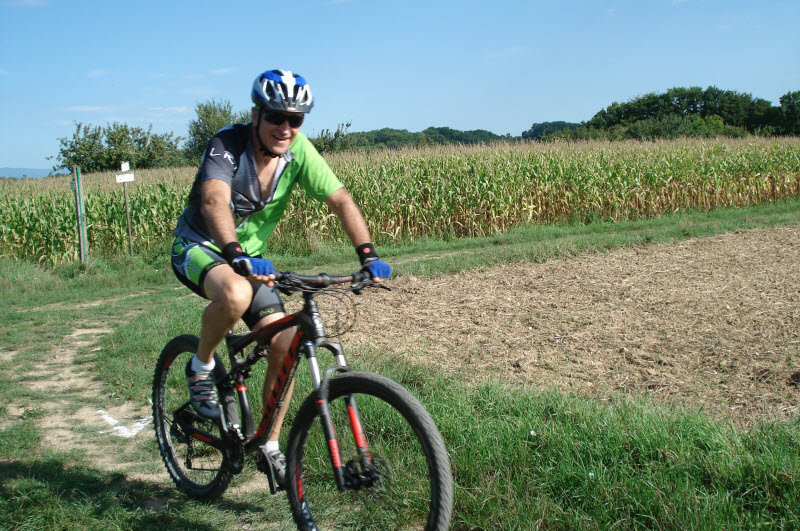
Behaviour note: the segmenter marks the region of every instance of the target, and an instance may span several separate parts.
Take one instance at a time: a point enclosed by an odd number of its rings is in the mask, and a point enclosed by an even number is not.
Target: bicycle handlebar
[[[369,274],[363,270],[349,275],[339,276],[333,276],[323,273],[316,275],[302,275],[292,272],[276,272],[275,287],[286,293],[290,293],[298,290],[305,291],[311,291],[323,289],[333,285],[351,283],[347,290],[359,294],[364,287],[374,287],[391,290],[388,286],[374,282]]]

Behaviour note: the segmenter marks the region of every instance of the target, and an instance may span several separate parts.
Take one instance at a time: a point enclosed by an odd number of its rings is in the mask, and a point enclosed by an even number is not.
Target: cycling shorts
[[[173,272],[180,281],[194,292],[204,298],[208,298],[205,294],[202,287],[206,275],[212,268],[228,263],[220,255],[213,250],[200,244],[178,236],[173,243],[171,258]],[[253,289],[253,299],[249,308],[241,318],[251,330],[262,318],[278,312],[285,313],[285,309],[281,298],[277,290],[259,282],[251,282]]]

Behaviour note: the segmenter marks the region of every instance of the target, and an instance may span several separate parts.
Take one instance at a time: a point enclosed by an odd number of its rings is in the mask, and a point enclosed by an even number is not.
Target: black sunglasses
[[[276,126],[281,125],[287,120],[291,128],[297,128],[301,126],[304,120],[304,115],[288,115],[272,110],[260,109],[265,120],[269,123]]]

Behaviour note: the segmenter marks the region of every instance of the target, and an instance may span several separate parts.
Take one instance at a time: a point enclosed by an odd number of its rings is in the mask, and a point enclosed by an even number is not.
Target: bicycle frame
[[[239,426],[228,426],[224,412],[225,408],[221,408],[220,424],[225,437],[221,439],[192,426],[183,427],[188,434],[224,451],[229,450],[232,444],[239,445],[247,454],[258,450],[275,424],[275,414],[283,404],[300,361],[301,355],[308,359],[313,384],[319,395],[318,401],[321,423],[326,438],[335,479],[339,489],[357,488],[370,482],[371,478],[355,477],[342,462],[337,437],[330,413],[327,390],[329,378],[335,373],[348,371],[341,344],[329,340],[312,291],[303,291],[304,304],[301,310],[243,335],[227,334],[226,343],[232,368],[217,384],[223,387],[233,382],[241,408],[244,432],[239,431]],[[268,346],[277,334],[293,327],[297,328],[284,363],[280,370],[273,390],[265,406],[259,426],[255,430],[245,380],[250,374],[249,369],[261,359],[267,356]],[[351,430],[361,462],[366,463],[372,462],[354,396],[347,396],[346,401]],[[328,350],[335,356],[336,365],[328,368],[321,375],[316,352],[321,348]],[[244,349],[254,343],[258,344],[248,356],[242,357]]]

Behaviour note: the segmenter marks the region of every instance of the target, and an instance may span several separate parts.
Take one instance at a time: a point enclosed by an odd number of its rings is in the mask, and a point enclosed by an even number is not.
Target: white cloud
[[[75,121],[69,120],[65,120],[53,119],[48,121],[47,122],[48,125],[53,125],[59,127],[69,126],[73,126],[74,122]]]
[[[200,99],[213,97],[216,92],[216,90],[212,87],[204,85],[196,85],[187,87],[180,92],[194,98]]]
[[[64,108],[64,111],[69,112],[108,112],[112,110],[112,108],[107,106],[101,106],[79,105]]]
[[[181,78],[185,80],[192,81],[199,81],[207,79],[207,76],[204,74],[192,73],[182,74]]]
[[[237,67],[225,67],[223,68],[217,69],[210,71],[210,74],[215,76],[228,74],[233,73],[239,70]]]
[[[153,112],[165,114],[176,114],[185,113],[190,111],[189,107],[185,106],[169,106],[165,107],[151,107],[149,110]]]
[[[98,78],[106,76],[107,72],[105,69],[100,68],[96,68],[87,72],[86,75],[89,78]]]

